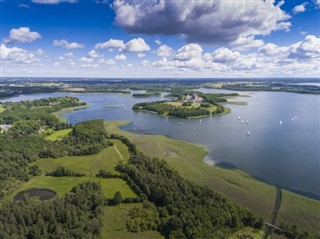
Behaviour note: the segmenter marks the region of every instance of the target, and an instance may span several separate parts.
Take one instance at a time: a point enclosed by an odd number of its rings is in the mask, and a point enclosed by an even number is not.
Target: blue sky
[[[27,1],[1,0],[1,76],[100,77],[251,77],[319,77],[320,55],[320,0],[289,0],[283,1],[265,0],[215,0],[201,1],[179,0],[175,1],[165,0],[134,1],[130,0],[31,0]]]

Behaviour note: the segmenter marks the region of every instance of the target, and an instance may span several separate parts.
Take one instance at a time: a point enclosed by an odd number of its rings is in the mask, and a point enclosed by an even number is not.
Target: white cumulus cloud
[[[253,0],[249,2],[245,0],[230,1],[222,0],[193,1],[187,0],[171,1],[173,0],[147,1],[123,0],[114,0],[112,7],[116,15],[115,19],[116,23],[130,33],[148,34],[153,35],[181,35],[185,37],[188,42],[197,42],[230,43],[235,41],[239,38],[260,35],[267,35],[276,30],[287,30],[291,24],[287,20],[291,17],[280,8],[281,5],[275,5],[275,0]]]
[[[179,49],[175,55],[175,59],[182,60],[188,60],[196,58],[200,58],[202,54],[203,50],[201,46],[200,45],[191,43],[191,44],[186,45]]]
[[[35,54],[33,53],[20,48],[15,47],[11,48],[7,47],[6,46],[5,44],[1,44],[0,51],[0,58],[1,62],[9,62],[25,64],[29,64],[37,62],[38,60]]]
[[[166,45],[163,45],[159,47],[156,53],[157,53],[158,56],[163,57],[170,57],[173,53],[173,49],[170,47]]]
[[[102,57],[94,50],[90,50],[92,51],[88,52],[88,57],[90,58],[94,58],[94,59]]]
[[[126,60],[127,59],[125,55],[121,54],[122,55],[117,55],[115,56],[115,60],[122,61]]]
[[[139,53],[138,52],[137,57],[142,58],[146,56],[144,53]]]
[[[60,46],[65,48],[68,49],[84,48],[84,45],[76,42],[73,42],[69,43],[68,41],[64,40],[54,40],[53,42],[53,46]]]
[[[150,51],[150,46],[145,42],[143,38],[135,38],[126,43],[126,45],[125,50],[129,52],[137,52]]]
[[[32,42],[36,40],[41,38],[41,35],[37,32],[32,32],[29,27],[22,27],[15,29],[16,28],[11,29],[9,34],[9,38],[4,39],[4,43],[24,42]]]
[[[98,43],[95,45],[95,49],[115,48],[119,48],[117,49],[121,51],[134,52],[140,52],[149,51],[151,50],[149,45],[145,42],[143,38],[135,38],[129,41],[125,44],[123,40],[115,39],[109,39],[108,41],[100,43]]]
[[[293,11],[295,14],[305,12],[306,11],[306,7],[308,3],[306,2],[303,3],[294,7],[293,10]]]
[[[102,43],[97,43],[95,46],[96,49],[102,49],[114,47],[113,48],[125,49],[125,45],[123,41],[121,40],[115,39],[111,39],[107,41]]]

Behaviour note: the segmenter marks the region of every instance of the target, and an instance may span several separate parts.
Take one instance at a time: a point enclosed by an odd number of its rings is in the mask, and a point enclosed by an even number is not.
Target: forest
[[[0,115],[0,122],[13,125],[8,131],[0,134],[0,199],[5,196],[9,183],[15,180],[28,181],[30,177],[38,175],[41,172],[34,166],[29,168],[29,164],[40,158],[55,158],[67,155],[85,155],[97,153],[111,144],[107,139],[107,134],[104,129],[102,120],[97,120],[82,122],[74,126],[72,132],[61,141],[55,141],[45,140],[46,133],[46,129],[60,129],[73,127],[71,124],[61,121],[51,113],[66,107],[78,106],[85,104],[76,98],[64,97],[50,98],[38,100],[13,103],[6,103],[3,105],[5,109]]]
[[[4,203],[0,208],[0,238],[50,238],[54,239],[67,238],[97,238],[100,232],[101,226],[101,216],[103,215],[104,197],[103,193],[99,184],[92,182],[86,182],[74,187],[71,192],[62,197],[58,197],[49,201],[40,201],[36,199],[26,197],[26,198],[20,201],[13,201]]]
[[[144,197],[154,204],[157,210],[154,214],[157,215],[151,224],[150,220],[145,221],[151,228],[156,227],[167,238],[213,238],[222,238],[231,232],[244,226],[248,226],[256,228],[260,228],[264,226],[263,219],[248,210],[247,210],[229,202],[220,195],[207,188],[197,186],[179,176],[175,171],[171,170],[165,161],[157,159],[151,159],[139,153],[130,159],[130,163],[125,165],[119,165],[118,170],[124,174],[129,184],[135,184],[139,189]],[[143,228],[144,224],[138,225],[130,225],[130,228]]]

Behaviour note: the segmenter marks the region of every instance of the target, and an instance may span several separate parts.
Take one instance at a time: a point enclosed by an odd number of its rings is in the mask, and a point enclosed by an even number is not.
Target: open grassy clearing
[[[259,239],[263,238],[264,232],[264,230],[256,230],[252,228],[248,227],[246,227],[233,233],[228,239],[233,239],[246,238],[246,236],[252,236],[249,238],[254,239]]]
[[[68,169],[78,172],[84,173],[88,175],[94,175],[98,173],[100,169],[105,169],[111,172],[116,173],[115,168],[121,159],[119,155],[113,146],[109,146],[97,154],[82,156],[66,156],[54,159],[55,158],[49,158],[41,159],[37,160],[34,164],[38,166],[43,172],[50,172],[54,170],[59,166],[62,166]],[[111,140],[115,145],[121,154],[125,161],[129,159],[129,153],[127,147],[122,143],[118,140]]]
[[[134,193],[126,183],[126,182],[121,179],[106,179],[94,177],[61,177],[41,176],[37,176],[32,178],[27,182],[23,184],[16,190],[5,198],[11,200],[17,193],[28,189],[35,188],[43,188],[50,189],[56,192],[60,197],[67,193],[75,186],[83,182],[91,181],[96,182],[101,184],[105,197],[110,199],[114,197],[115,192],[120,191],[123,198],[130,197],[136,197],[135,193]]]
[[[0,113],[2,113],[5,109],[5,107],[4,109],[1,105],[0,108]]]
[[[103,225],[104,225],[101,230],[101,238],[116,239],[124,239],[122,238],[131,239],[160,239],[164,238],[156,231],[138,232],[140,233],[127,232],[126,227],[126,220],[128,219],[127,215],[130,209],[137,207],[141,207],[143,205],[140,203],[132,203],[128,204],[122,204],[115,206],[106,206],[104,210],[104,214]]]
[[[206,151],[203,147],[193,144],[168,138],[160,135],[140,135],[120,130],[118,127],[129,123],[125,121],[112,121],[104,123],[108,132],[114,132],[128,137],[132,142],[136,143],[137,147],[147,155],[153,157],[163,158],[168,162],[170,166],[176,170],[184,177],[200,185],[205,185],[220,193],[230,200],[238,203],[258,213],[268,221],[272,211],[275,195],[275,188],[272,186],[251,177],[247,174],[239,170],[230,170],[208,165],[203,161]],[[285,191],[277,222],[282,221],[290,225],[297,224],[298,226],[315,234],[319,233],[319,225],[316,224],[320,221],[320,201],[314,200],[291,193]]]
[[[277,224],[288,221],[292,224],[300,225],[299,226],[302,231],[307,229],[313,232],[317,235],[320,235],[320,201],[307,198],[290,192],[283,189],[282,197],[282,201],[278,216],[276,222]]]
[[[193,103],[189,106],[182,106],[182,102],[166,102],[166,104],[178,107],[191,108],[200,108],[200,105],[202,104],[198,103]],[[204,107],[201,108],[206,109],[210,111],[211,112],[215,112],[217,108],[215,105],[211,105],[211,106],[206,108]]]
[[[50,131],[53,132],[49,135],[45,137],[45,139],[54,141],[59,139],[69,134],[72,130],[71,127],[70,129],[66,129],[55,131]]]

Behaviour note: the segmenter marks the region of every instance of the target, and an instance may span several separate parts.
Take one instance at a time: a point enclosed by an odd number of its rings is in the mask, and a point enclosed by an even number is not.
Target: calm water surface
[[[249,105],[226,105],[232,109],[232,113],[227,115],[202,119],[167,119],[156,114],[141,112],[136,113],[131,110],[132,105],[138,102],[161,100],[163,97],[135,98],[129,95],[113,94],[71,94],[59,93],[24,95],[9,99],[13,101],[67,95],[77,97],[90,104],[89,108],[76,111],[63,115],[72,123],[90,119],[101,118],[107,120],[128,120],[132,122],[123,128],[129,131],[142,134],[162,134],[174,138],[201,144],[207,147],[209,152],[205,160],[209,163],[238,168],[256,177],[275,185],[298,192],[315,196],[320,199],[320,96],[279,92],[256,92],[252,93],[240,92],[240,94],[246,94],[251,97],[238,97],[236,101],[246,101]],[[225,92],[222,90],[203,90],[207,92]],[[248,120],[248,124],[241,124],[241,120]],[[118,108],[105,108],[112,105]],[[177,124],[181,121],[185,124]],[[249,130],[250,136],[246,135]]]

